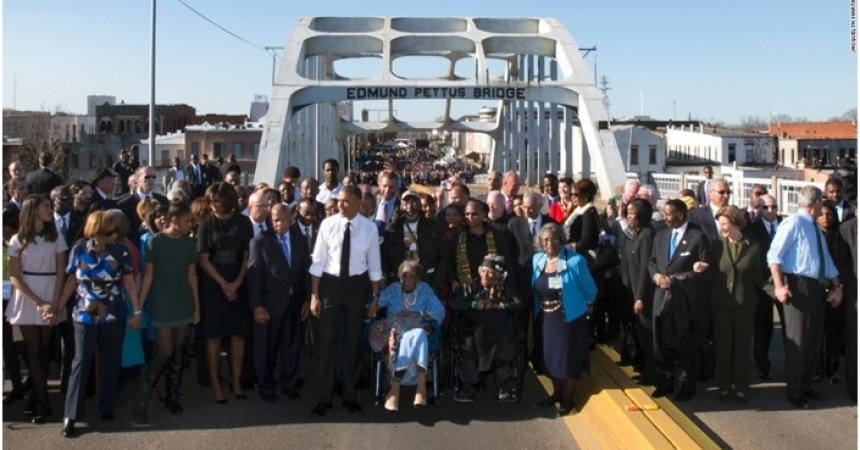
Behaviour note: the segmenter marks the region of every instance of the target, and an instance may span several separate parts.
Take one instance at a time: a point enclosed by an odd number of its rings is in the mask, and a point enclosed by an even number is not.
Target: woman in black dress
[[[594,198],[597,192],[597,187],[591,179],[584,178],[579,180],[574,184],[571,196],[576,207],[564,222],[564,229],[569,247],[584,256],[591,250],[596,250],[599,244],[600,234],[599,215],[593,203]]]
[[[232,389],[237,399],[246,399],[240,380],[244,356],[245,338],[251,331],[250,316],[246,293],[243,283],[246,275],[250,240],[254,237],[250,220],[239,212],[239,199],[234,187],[221,181],[209,187],[205,193],[212,212],[200,225],[197,234],[197,248],[203,275],[200,280],[201,324],[200,334],[206,341],[206,355],[213,400],[219,404],[226,404],[226,398],[222,393],[219,378],[220,351],[222,338],[229,336],[232,377]]]

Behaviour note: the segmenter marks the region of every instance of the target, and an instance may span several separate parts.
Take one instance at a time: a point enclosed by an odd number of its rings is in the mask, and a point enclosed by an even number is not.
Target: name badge
[[[562,281],[560,276],[552,276],[554,277],[550,277],[548,281],[548,285],[550,289],[561,289],[562,287]]]

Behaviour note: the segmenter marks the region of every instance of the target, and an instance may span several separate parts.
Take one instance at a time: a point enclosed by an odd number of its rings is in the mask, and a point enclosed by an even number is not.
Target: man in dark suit
[[[105,167],[97,172],[91,183],[92,193],[89,212],[112,209],[117,207],[117,203],[113,196],[116,183],[116,176],[109,168]]]
[[[131,152],[127,149],[122,149],[120,153],[120,160],[115,163],[113,167],[114,172],[119,176],[119,191],[120,195],[130,193],[130,188],[128,184],[129,178],[135,173],[135,168],[131,161]]]
[[[444,289],[448,262],[448,247],[442,244],[444,237],[439,223],[425,218],[421,213],[420,198],[412,191],[405,191],[401,198],[402,211],[400,216],[386,232],[381,251],[382,264],[383,272],[389,282],[399,281],[398,272],[401,263],[406,259],[417,260],[421,265],[423,273],[420,279],[436,289]]]
[[[721,239],[716,218],[717,211],[722,207],[727,205],[732,193],[724,179],[710,179],[708,196],[710,202],[688,212],[689,221],[699,227],[707,236],[709,243]],[[700,367],[700,380],[704,382],[713,378],[716,362],[713,341],[713,329],[711,307],[711,303],[707,302],[703,305],[701,317],[700,336],[702,341]]]
[[[839,224],[848,221],[856,215],[854,206],[849,203],[844,197],[844,186],[843,181],[839,178],[829,178],[826,183],[824,195],[827,199],[835,203],[838,217],[837,217]]]
[[[773,333],[773,310],[775,305],[782,325],[781,329],[784,333],[784,313],[782,304],[774,300],[772,296],[760,290],[759,300],[756,306],[753,327],[753,353],[756,367],[762,380],[771,380],[771,363],[769,359],[769,351]],[[756,221],[746,226],[743,231],[750,238],[758,242],[760,249],[760,257],[759,266],[765,281],[770,277],[770,270],[767,261],[767,253],[770,248],[773,237],[781,220],[778,214],[778,206],[774,197],[768,194],[760,196],[761,205],[760,214]]]
[[[309,313],[310,253],[307,244],[297,227],[293,226],[292,216],[285,205],[278,204],[271,210],[272,229],[256,236],[251,242],[248,266],[248,284],[249,304],[254,317],[254,365],[259,385],[259,392],[264,401],[273,402],[277,400],[273,373],[280,351],[281,361],[281,373],[279,383],[282,394],[292,400],[299,399],[299,394],[296,383],[298,379],[301,342],[301,322]]]
[[[317,218],[316,222],[320,224],[325,217],[325,205],[322,203],[316,200],[319,190],[319,181],[312,177],[305,177],[300,184],[300,191],[301,199],[309,199],[315,202],[315,210]]]
[[[745,227],[748,226],[757,220],[761,213],[761,204],[762,206],[761,196],[767,194],[767,188],[761,184],[754,184],[750,189],[750,193],[748,203],[748,207],[742,211],[745,219]]]
[[[223,180],[222,175],[218,164],[209,160],[209,155],[204,153],[200,162],[201,166],[205,171],[209,180],[210,184]]]
[[[26,181],[29,186],[30,193],[37,195],[48,195],[54,187],[64,184],[60,176],[53,172],[52,167],[54,160],[54,156],[50,153],[44,152],[39,155],[39,162],[40,168],[28,173],[26,177]]]
[[[118,208],[122,210],[129,222],[129,238],[135,243],[139,243],[139,239],[142,232],[141,227],[142,221],[137,212],[137,206],[140,201],[154,199],[164,206],[170,204],[166,197],[160,194],[153,192],[157,177],[154,168],[147,165],[142,165],[134,173],[136,189],[120,199],[117,203]]]
[[[318,220],[317,209],[317,203],[314,199],[308,198],[304,198],[299,201],[293,210],[296,218],[296,223],[295,225],[308,244],[309,249],[312,250],[314,247],[318,233],[320,221]]]
[[[69,248],[81,237],[86,217],[82,214],[73,208],[73,196],[71,190],[68,186],[62,185],[56,187],[51,191],[50,196],[54,212],[54,217],[56,228],[63,236]]]
[[[702,171],[705,179],[698,184],[697,189],[697,200],[700,205],[706,205],[710,203],[710,198],[709,200],[710,192],[710,184],[713,174],[713,168],[709,165],[704,166]]]
[[[511,218],[507,224],[507,230],[512,236],[515,243],[513,247],[515,255],[514,271],[519,274],[517,278],[520,282],[518,287],[523,298],[531,298],[531,283],[532,257],[535,251],[534,240],[540,231],[541,227],[549,223],[556,223],[549,216],[540,214],[542,209],[543,197],[534,191],[523,195],[523,208],[525,212],[524,216]]]
[[[390,227],[397,219],[400,214],[400,201],[398,195],[398,187],[396,174],[392,172],[385,172],[380,175],[378,184],[379,190],[379,196],[377,202],[377,208],[373,220],[384,225],[385,228]]]
[[[64,238],[70,249],[76,241],[82,237],[82,233],[86,218],[83,214],[73,209],[73,196],[71,190],[67,185],[55,187],[51,192],[50,197],[54,212],[54,221],[57,230]],[[61,321],[57,327],[57,335],[63,341],[61,361],[59,361],[61,370],[61,392],[66,392],[71,371],[71,365],[74,358],[75,350],[73,319],[72,314],[75,302],[70,301],[66,303],[66,308],[61,313],[66,320]]]
[[[195,198],[204,195],[206,190],[213,182],[207,167],[203,166],[200,162],[197,154],[191,154],[191,164],[186,167],[185,172],[188,176],[189,181],[192,187],[192,197]]]
[[[19,219],[22,203],[29,194],[28,184],[24,179],[19,178],[11,179],[7,184],[6,189],[10,199],[6,204],[3,211],[3,237],[4,245],[6,245],[13,235],[17,233],[19,225]]]
[[[850,249],[853,263],[853,274],[843,274],[846,286],[846,326],[847,330],[845,354],[846,366],[845,370],[846,378],[846,385],[850,399],[856,403],[857,399],[857,359],[858,355],[857,342],[857,326],[858,320],[857,303],[858,295],[857,270],[858,260],[857,249],[858,227],[857,217],[853,217],[840,225],[840,233]]]
[[[679,361],[683,371],[677,401],[686,401],[693,397],[699,369],[699,337],[701,325],[700,317],[702,306],[707,303],[704,287],[702,283],[703,272],[706,267],[702,263],[707,261],[710,241],[698,227],[687,220],[687,208],[683,201],[675,199],[668,201],[663,209],[667,228],[657,233],[649,260],[648,270],[652,280],[657,286],[652,307],[655,333],[655,356],[657,372],[662,376],[653,395],[656,399],[674,391],[675,373],[675,362]]]

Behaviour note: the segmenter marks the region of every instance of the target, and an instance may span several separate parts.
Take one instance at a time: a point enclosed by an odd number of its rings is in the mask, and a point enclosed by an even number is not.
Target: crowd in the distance
[[[355,387],[368,373],[363,355],[375,351],[388,367],[384,409],[398,411],[402,385],[417,385],[413,406],[427,405],[429,360],[439,351],[456,352],[454,402],[470,403],[489,385],[497,402],[520,402],[524,361],[553,380],[553,394],[537,403],[565,415],[573,411],[575,382],[590,370],[589,353],[595,343],[616,344],[624,364],[634,364],[641,384],[655,386],[655,398],[675,392],[677,402],[693,397],[697,384],[715,378],[720,399],[749,400],[751,345],[760,378],[771,379],[770,354],[774,306],[780,313],[786,357],[786,396],[793,405],[805,409],[824,395],[812,385],[817,377],[836,383],[841,359],[849,395],[856,400],[856,221],[839,179],[829,179],[823,192],[813,185],[798,191],[798,213],[782,218],[774,197],[756,184],[745,209],[729,205],[730,185],[705,168],[706,179],[696,190],[661,199],[654,187],[631,180],[598,212],[596,183],[546,174],[536,189],[525,192],[515,171],[488,173],[487,195],[475,196],[456,174],[436,188],[408,182],[389,166],[377,172],[372,184],[341,177],[338,160],[325,160],[319,181],[288,165],[277,183],[242,186],[238,166],[232,158],[220,167],[194,154],[188,166],[177,160],[164,179],[168,194],[157,194],[155,169],[145,165],[134,167],[124,152],[115,172],[105,167],[89,182],[64,181],[53,172],[50,154],[40,157],[40,167],[26,174],[20,162],[10,164],[3,234],[13,294],[5,304],[4,336],[20,329],[24,348],[4,337],[4,361],[14,389],[3,398],[6,405],[25,397],[24,413],[40,424],[53,414],[46,381],[50,362],[58,361],[65,398],[62,434],[71,438],[83,416],[89,383],[99,380],[98,410],[103,421],[114,421],[121,367],[144,366],[131,413],[135,423],[148,424],[148,403],[155,389],[171,413],[182,414],[182,379],[189,355],[196,357],[196,382],[209,388],[213,403],[226,406],[230,395],[240,402],[254,386],[262,401],[297,400],[303,393],[317,400],[311,414],[325,415],[336,393],[349,413],[361,412]],[[304,346],[313,344],[312,384],[300,384]],[[228,351],[227,395],[220,366],[222,349]],[[20,361],[25,361],[30,379],[21,380]]]

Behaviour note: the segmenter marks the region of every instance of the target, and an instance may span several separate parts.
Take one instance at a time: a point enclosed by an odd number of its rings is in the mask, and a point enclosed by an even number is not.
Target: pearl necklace
[[[547,259],[547,263],[550,263],[555,262],[559,260],[559,257],[557,256],[552,258],[548,257]]]
[[[417,289],[415,289],[410,293],[406,293],[408,292],[403,291],[402,296],[403,305],[405,310],[411,310],[415,305],[417,301]]]

